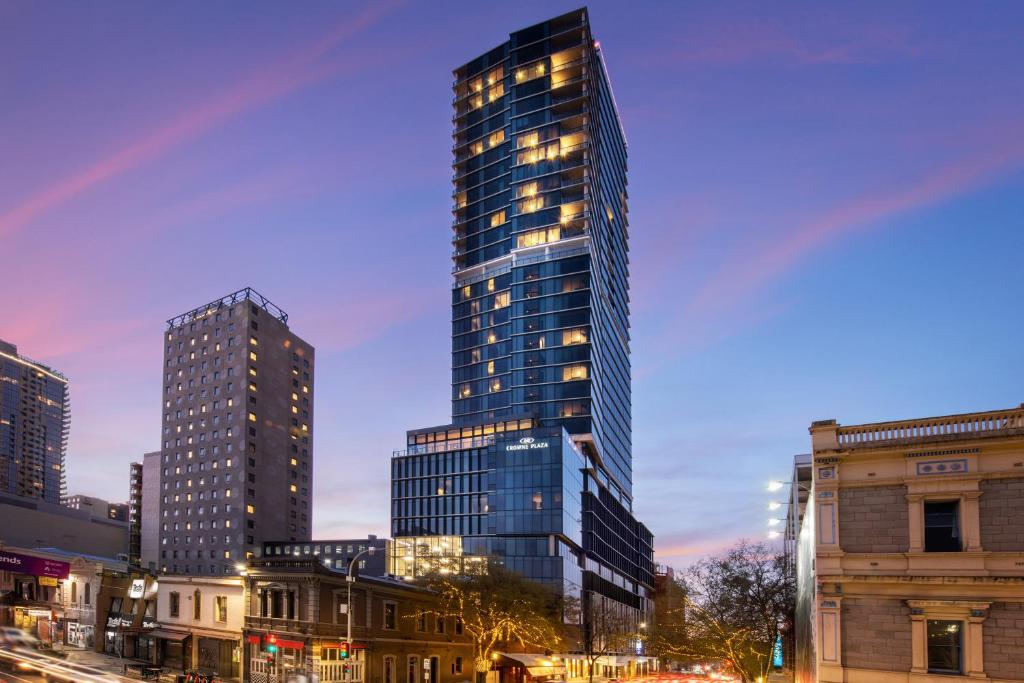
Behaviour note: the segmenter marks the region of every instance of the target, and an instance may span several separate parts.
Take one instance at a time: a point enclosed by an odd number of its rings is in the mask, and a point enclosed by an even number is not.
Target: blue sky
[[[601,3],[590,5],[594,32],[602,43],[629,142],[636,510],[656,534],[659,560],[680,565],[743,536],[757,538],[766,533],[767,479],[786,474],[791,455],[808,450],[808,424],[824,417],[851,423],[1006,407],[1023,402],[1020,303],[1024,238],[1024,5],[1005,1],[970,7],[957,3]],[[166,318],[246,285],[255,287],[290,313],[293,329],[317,347],[315,532],[319,537],[388,532],[388,459],[408,428],[444,423],[449,416],[450,69],[505,40],[508,32],[574,7],[572,3],[217,3],[0,3],[0,256],[4,299],[0,336],[71,377],[74,414],[68,460],[70,490],[116,499],[127,496],[128,463],[159,446],[160,338]]]

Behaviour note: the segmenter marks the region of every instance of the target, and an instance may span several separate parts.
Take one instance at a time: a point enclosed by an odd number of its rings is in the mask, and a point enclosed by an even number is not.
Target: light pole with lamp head
[[[347,619],[346,639],[348,656],[353,657],[352,629],[352,586],[355,581],[354,571],[356,566],[357,560],[364,555],[374,555],[376,548],[371,546],[367,549],[357,553],[349,563],[346,579],[347,589],[346,615]]]

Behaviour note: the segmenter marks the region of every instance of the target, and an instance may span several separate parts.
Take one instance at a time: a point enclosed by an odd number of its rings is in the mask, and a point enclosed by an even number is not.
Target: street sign
[[[781,634],[778,634],[773,649],[773,666],[776,668],[783,668],[783,647]]]

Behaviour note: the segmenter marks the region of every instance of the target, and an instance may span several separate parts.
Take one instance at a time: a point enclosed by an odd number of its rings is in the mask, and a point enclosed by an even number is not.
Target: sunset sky
[[[323,538],[389,533],[389,458],[407,429],[442,424],[450,418],[451,69],[506,40],[508,33],[578,6],[562,2],[468,3],[0,2],[0,337],[70,377],[73,416],[68,461],[69,492],[126,500],[130,462],[159,447],[162,336],[167,318],[249,285],[290,313],[290,327],[317,348],[314,535]],[[763,539],[768,526],[766,480],[787,475],[792,455],[809,450],[808,425],[817,418],[854,423],[1016,406],[1024,400],[1024,2],[759,3],[681,2],[594,2],[590,18],[603,48],[629,144],[635,512],[656,534],[657,561],[680,565],[742,537]]]

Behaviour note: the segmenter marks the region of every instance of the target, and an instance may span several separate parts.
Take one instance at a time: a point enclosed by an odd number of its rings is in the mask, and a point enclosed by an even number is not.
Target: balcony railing
[[[940,417],[840,427],[836,430],[839,446],[858,446],[879,445],[897,442],[922,441],[955,437],[987,437],[1024,434],[1024,403],[1020,408],[1003,411],[995,411]]]
[[[337,624],[254,616],[245,616],[245,628],[272,631],[277,634],[292,634],[306,636],[317,636],[337,638],[346,638],[346,624]],[[358,636],[363,629],[359,627],[353,626],[353,637]]]

